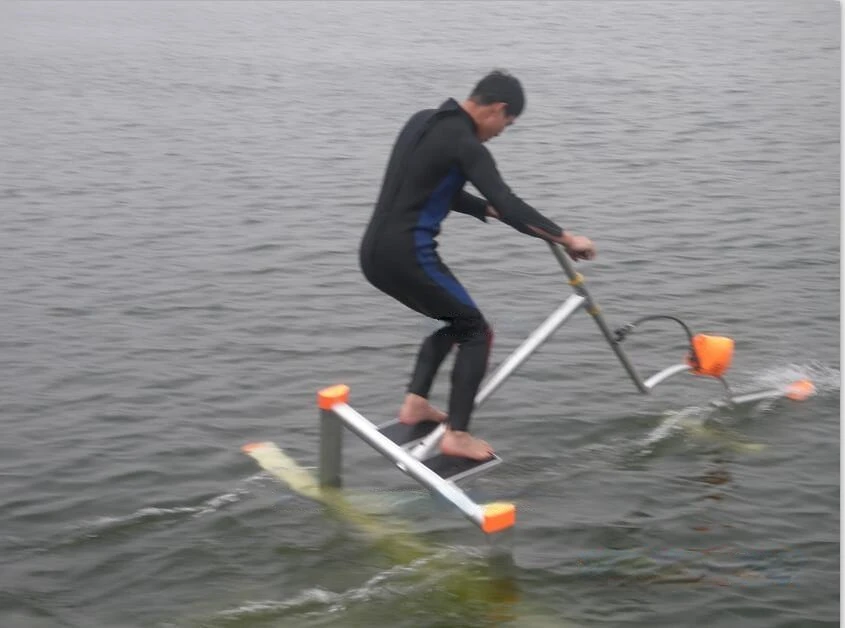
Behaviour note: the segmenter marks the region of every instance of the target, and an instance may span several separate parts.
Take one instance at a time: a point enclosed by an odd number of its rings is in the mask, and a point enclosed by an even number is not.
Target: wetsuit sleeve
[[[560,236],[563,232],[562,228],[515,195],[503,180],[488,149],[475,138],[468,138],[460,140],[458,148],[458,161],[467,178],[499,213],[499,219],[520,232],[539,238],[543,237],[528,227],[532,226],[539,228],[554,236]]]
[[[470,215],[486,223],[486,209],[488,204],[486,200],[477,197],[463,190],[461,190],[456,196],[453,202],[451,210]]]

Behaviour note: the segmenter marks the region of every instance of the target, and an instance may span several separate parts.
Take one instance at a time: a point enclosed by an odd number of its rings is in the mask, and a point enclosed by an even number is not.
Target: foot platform
[[[496,455],[489,459],[481,461],[455,456],[436,454],[428,458],[422,460],[423,464],[436,473],[445,480],[454,481],[459,481],[484,472],[501,463],[502,459]],[[412,425],[404,424],[397,419],[378,426],[379,432],[401,447],[409,450],[436,429],[441,423],[433,421],[425,421]]]
[[[379,432],[398,445],[407,448],[411,447],[427,436],[441,424],[434,421],[422,421],[414,425],[410,425],[403,423],[397,419],[378,426]]]
[[[445,480],[456,482],[484,472],[501,463],[502,459],[498,455],[494,454],[492,458],[481,461],[461,457],[439,454],[422,461],[425,466],[432,470]]]
[[[477,504],[455,484],[456,480],[468,477],[499,464],[502,460],[497,456],[481,461],[439,454],[427,458],[414,456],[405,447],[422,439],[436,430],[442,424],[429,421],[410,426],[395,420],[378,427],[348,405],[349,392],[347,386],[339,385],[318,391],[318,403],[321,420],[320,487],[340,487],[341,441],[342,428],[346,428],[390,460],[402,471],[433,492],[442,496],[487,534],[497,533],[513,526],[515,522],[515,506],[509,503]]]

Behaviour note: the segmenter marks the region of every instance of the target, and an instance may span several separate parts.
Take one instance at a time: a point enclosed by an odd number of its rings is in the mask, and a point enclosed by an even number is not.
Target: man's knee
[[[456,342],[459,344],[469,343],[484,343],[489,345],[492,341],[493,334],[492,329],[480,313],[476,316],[470,316],[458,318],[452,321],[452,326]]]

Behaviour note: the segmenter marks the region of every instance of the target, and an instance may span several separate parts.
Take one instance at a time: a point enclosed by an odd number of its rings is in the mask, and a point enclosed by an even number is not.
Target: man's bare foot
[[[416,394],[408,393],[400,410],[399,415],[400,422],[410,425],[413,425],[425,420],[440,422],[444,421],[447,417],[446,413],[433,407],[426,398]]]
[[[467,432],[459,431],[455,431],[447,429],[441,441],[440,449],[444,455],[458,456],[475,460],[485,460],[492,457],[494,452],[491,446],[485,441],[473,437]]]

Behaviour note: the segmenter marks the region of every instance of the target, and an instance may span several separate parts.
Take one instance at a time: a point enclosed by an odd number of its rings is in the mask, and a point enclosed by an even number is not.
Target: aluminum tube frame
[[[320,408],[320,430],[319,481],[321,487],[326,486],[336,488],[340,488],[342,484],[342,457],[343,425],[339,417],[330,410]]]
[[[643,384],[650,390],[653,389],[656,385],[677,374],[690,371],[693,368],[687,364],[678,364],[666,368],[648,378]]]
[[[728,399],[711,401],[710,405],[717,408],[728,408],[769,399],[779,398],[784,396],[784,391],[779,389],[766,389],[732,397],[729,393]],[[643,384],[650,389],[669,378],[677,374],[685,372],[692,371],[692,367],[687,364],[679,364],[666,368],[647,379]]]
[[[504,360],[487,380],[476,395],[474,402],[474,409],[482,404],[559,328],[584,304],[585,298],[580,295],[571,295],[530,334],[517,349]],[[445,425],[440,425],[432,433],[427,436],[410,452],[415,459],[424,459],[430,457],[438,445],[445,431]]]
[[[749,393],[730,398],[727,400],[716,400],[710,402],[712,406],[719,408],[727,408],[769,399],[779,398],[784,396],[784,391],[777,389],[766,390]]]
[[[535,351],[583,305],[585,298],[579,295],[571,295],[539,326],[530,335],[496,370],[489,378],[477,394],[474,402],[475,406],[479,406],[503,384],[506,379],[530,357]]]
[[[563,269],[575,291],[586,300],[587,310],[593,317],[601,331],[640,392],[647,394],[649,390],[644,384],[633,365],[607,325],[597,306],[588,291],[581,275],[574,270],[562,247],[552,242],[547,242],[551,250]]]
[[[346,403],[337,403],[332,409],[348,428],[393,462],[406,473],[431,490],[437,493],[453,504],[471,521],[480,527],[484,524],[484,512],[481,506],[475,503],[459,488],[441,477],[388,438],[379,432],[373,424]]]

